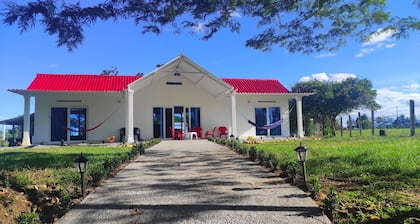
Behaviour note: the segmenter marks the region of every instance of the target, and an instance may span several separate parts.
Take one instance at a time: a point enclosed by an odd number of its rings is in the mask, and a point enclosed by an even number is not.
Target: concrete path
[[[131,163],[114,177],[108,180],[94,192],[88,195],[85,200],[60,219],[58,223],[174,223],[259,223],[264,224],[277,223],[330,223],[327,217],[323,215],[312,199],[306,196],[303,191],[286,183],[280,178],[229,150],[227,148],[205,140],[164,141],[146,150],[146,154]]]

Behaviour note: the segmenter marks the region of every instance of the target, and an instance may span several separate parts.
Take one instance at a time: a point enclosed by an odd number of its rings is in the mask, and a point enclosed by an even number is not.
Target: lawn
[[[331,209],[330,216],[337,223],[420,223],[420,144],[419,131],[415,137],[409,137],[409,130],[389,129],[386,136],[373,136],[366,130],[360,136],[358,131],[353,131],[353,137],[349,137],[347,131],[343,136],[320,139],[316,138],[309,138],[302,140],[280,140],[251,145],[256,147],[257,152],[254,157],[260,160],[272,160],[276,158],[275,162],[265,162],[264,164],[273,168],[273,164],[282,171],[284,177],[286,172],[290,178],[297,175],[297,179],[301,180],[301,166],[297,162],[297,157],[294,150],[300,143],[304,146],[309,148],[308,154],[307,169],[309,188],[322,204],[326,210]],[[242,147],[248,147],[247,154],[250,155],[249,145],[242,145]]]
[[[81,184],[80,176],[75,167],[73,161],[79,156],[81,152],[90,159],[86,177],[88,189],[98,186],[102,180],[110,175],[121,167],[125,163],[139,154],[143,153],[144,149],[159,142],[159,140],[151,140],[139,145],[123,147],[124,146],[87,146],[41,147],[0,150],[0,223],[11,223],[16,221],[24,223],[47,223],[54,222],[70,208],[80,202],[81,196],[80,184]]]

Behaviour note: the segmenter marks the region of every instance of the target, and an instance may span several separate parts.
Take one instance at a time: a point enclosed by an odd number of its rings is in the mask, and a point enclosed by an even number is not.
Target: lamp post
[[[236,149],[234,147],[234,140],[235,136],[232,134],[228,137],[230,137],[232,150]]]
[[[84,199],[86,195],[85,188],[84,179],[84,175],[87,171],[89,160],[89,158],[85,157],[81,151],[79,158],[78,156],[78,158],[74,160],[74,163],[79,172],[81,176],[81,186],[82,196]]]
[[[303,144],[301,142],[300,145],[295,149],[298,159],[299,163],[300,161],[302,165],[302,170],[304,186],[306,187],[307,185],[306,171],[306,167],[305,163],[307,159],[307,154],[308,148],[301,145]]]

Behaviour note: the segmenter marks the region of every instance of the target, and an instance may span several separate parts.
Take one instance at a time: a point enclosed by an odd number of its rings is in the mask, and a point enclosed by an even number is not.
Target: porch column
[[[134,91],[130,89],[127,89],[125,94],[126,110],[126,114],[125,118],[126,122],[125,127],[125,131],[127,143],[134,143],[134,136],[133,131],[134,133],[133,126],[133,97]]]
[[[231,121],[232,129],[232,133],[235,137],[239,137],[237,135],[237,125],[236,108],[236,93],[233,89],[231,92],[231,115],[232,123]]]
[[[23,127],[23,133],[22,146],[27,146],[31,145],[30,138],[30,96],[31,98],[30,94],[26,94],[28,93],[24,94],[24,108]]]
[[[295,97],[296,101],[297,119],[297,135],[299,138],[303,138],[304,137],[303,124],[302,105],[302,97],[304,96],[297,96]]]

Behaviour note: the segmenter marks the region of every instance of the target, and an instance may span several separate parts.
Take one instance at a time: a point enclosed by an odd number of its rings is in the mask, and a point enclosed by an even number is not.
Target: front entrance
[[[85,134],[86,126],[86,108],[75,108],[59,107],[51,108],[51,141],[62,141],[60,140],[68,141],[68,139],[73,140],[86,140],[86,132]],[[67,125],[70,124],[70,127]]]
[[[171,138],[172,134],[170,130],[171,128],[176,131],[180,131],[184,134],[193,128],[200,127],[201,123],[201,112],[200,107],[178,106],[174,106],[170,107],[153,107],[153,138]]]

